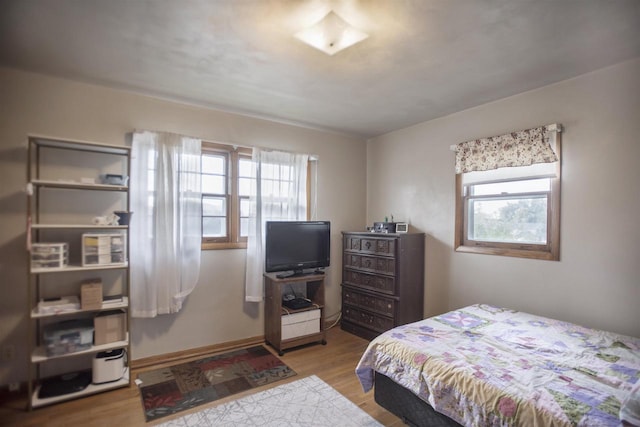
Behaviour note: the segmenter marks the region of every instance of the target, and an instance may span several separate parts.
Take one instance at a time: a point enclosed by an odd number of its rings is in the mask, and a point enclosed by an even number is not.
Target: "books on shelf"
[[[103,308],[106,307],[118,305],[123,303],[124,299],[123,295],[114,295],[106,296],[107,295],[103,296],[102,305]]]

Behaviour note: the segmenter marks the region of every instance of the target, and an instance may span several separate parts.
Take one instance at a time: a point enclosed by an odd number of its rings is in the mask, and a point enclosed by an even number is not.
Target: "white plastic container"
[[[61,268],[68,265],[68,243],[33,243],[31,246],[31,269],[48,268]]]
[[[294,338],[320,332],[320,309],[315,309],[302,312],[282,315],[281,320],[281,328],[282,340]]]
[[[92,382],[95,384],[99,384],[111,382],[121,379],[125,372],[124,357],[125,353],[124,349],[113,349],[115,350],[106,351],[97,353],[93,360],[92,369]]]

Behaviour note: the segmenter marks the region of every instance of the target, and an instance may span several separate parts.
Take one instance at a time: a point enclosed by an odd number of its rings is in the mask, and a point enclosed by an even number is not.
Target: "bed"
[[[500,425],[535,426],[619,426],[622,419],[633,424],[638,421],[636,410],[640,404],[640,339],[591,329],[568,323],[494,306],[477,304],[417,322],[397,327],[378,336],[369,345],[356,367],[356,373],[365,392],[375,387],[375,401],[412,425],[437,426],[496,426]]]

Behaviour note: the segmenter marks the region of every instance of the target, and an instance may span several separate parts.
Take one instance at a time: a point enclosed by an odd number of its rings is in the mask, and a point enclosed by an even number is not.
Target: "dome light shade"
[[[362,32],[354,28],[334,12],[332,10],[314,25],[293,35],[305,43],[330,55],[332,55],[369,37],[368,34]]]

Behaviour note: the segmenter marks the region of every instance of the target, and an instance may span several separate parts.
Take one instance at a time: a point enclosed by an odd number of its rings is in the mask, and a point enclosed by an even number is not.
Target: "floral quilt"
[[[370,343],[355,370],[364,390],[368,391],[374,386],[374,370],[385,375],[422,398],[438,411],[466,426],[593,426],[620,425],[619,416],[621,405],[640,381],[640,339],[587,328],[573,324],[497,307],[477,304],[393,329],[379,336]]]

